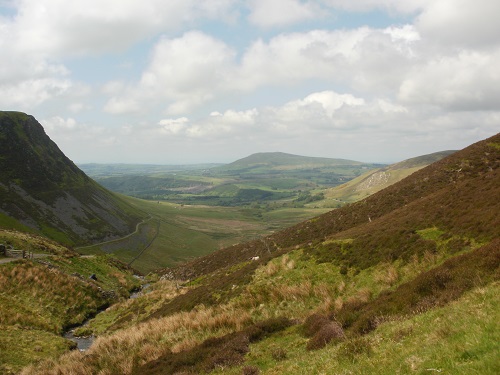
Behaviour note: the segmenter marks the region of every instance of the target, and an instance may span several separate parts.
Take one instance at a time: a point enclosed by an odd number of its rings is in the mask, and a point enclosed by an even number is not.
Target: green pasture
[[[171,267],[197,257],[206,255],[218,249],[257,238],[324,213],[326,209],[280,207],[279,205],[258,205],[242,207],[230,207],[174,204],[161,201],[150,201],[129,197],[124,197],[131,205],[148,214],[149,218],[139,225],[136,232],[124,238],[92,246],[76,249],[83,254],[107,254],[112,255],[142,272],[147,273],[159,268]]]

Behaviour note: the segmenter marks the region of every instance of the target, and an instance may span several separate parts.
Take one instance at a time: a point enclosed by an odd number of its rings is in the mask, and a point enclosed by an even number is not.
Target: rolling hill
[[[399,181],[413,173],[455,152],[455,150],[451,151],[443,151],[412,158],[393,164],[369,171],[339,186],[325,190],[324,194],[327,201],[335,201],[345,203],[351,203],[360,200],[389,186]]]
[[[175,268],[166,269],[151,293],[115,306],[90,322],[86,329],[103,336],[85,353],[74,353],[26,369],[22,374],[93,373],[153,374],[176,373],[250,374],[361,373],[380,374],[437,372],[459,374],[498,374],[500,302],[499,298],[500,264],[500,138],[499,134],[450,155],[361,201],[351,204],[262,238],[223,249]]]
[[[216,172],[235,172],[239,173],[243,172],[248,173],[264,172],[268,173],[274,170],[290,170],[311,169],[321,167],[344,166],[361,166],[365,163],[343,159],[339,159],[315,157],[309,157],[279,152],[264,152],[262,153],[256,153],[244,158],[235,161],[229,164],[213,168],[212,170]]]
[[[98,185],[77,168],[48,137],[43,128],[32,116],[17,112],[0,112],[0,226],[39,233],[65,244],[74,245],[89,243],[119,237],[131,232],[144,215],[117,196]]]
[[[228,164],[210,168],[206,165],[199,165],[197,171],[194,166],[183,166],[184,170],[171,166],[134,166],[110,166],[82,165],[98,183],[115,192],[140,198],[154,200],[164,200],[180,204],[197,204],[217,206],[244,206],[261,202],[270,203],[277,202],[295,207],[304,204],[304,200],[308,198],[312,189],[323,189],[338,185],[350,180],[371,169],[380,167],[380,164],[370,164],[341,159],[310,157],[275,152],[273,153],[257,153]]]

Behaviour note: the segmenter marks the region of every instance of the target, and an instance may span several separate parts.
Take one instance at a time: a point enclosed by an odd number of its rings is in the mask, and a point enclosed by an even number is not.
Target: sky
[[[96,0],[0,0],[0,110],[20,111],[33,115],[65,154],[76,163],[149,163],[156,164],[227,163],[257,152],[285,152],[299,155],[341,158],[367,162],[390,163],[433,152],[461,148],[498,133],[500,125],[500,0],[490,0]]]

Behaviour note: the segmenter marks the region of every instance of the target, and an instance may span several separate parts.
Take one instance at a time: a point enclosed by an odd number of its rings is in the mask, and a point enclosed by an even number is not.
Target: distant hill
[[[48,137],[43,128],[32,116],[17,112],[0,112],[0,227],[12,228],[35,232],[69,245],[83,244],[118,237],[133,231],[142,214],[118,197],[100,186],[87,176],[70,160],[66,157],[52,140]]]
[[[344,203],[350,203],[367,197],[399,181],[413,173],[457,151],[451,150],[449,151],[443,151],[412,158],[387,166],[369,171],[342,185],[326,190],[324,193],[326,199]]]
[[[208,164],[188,166],[114,165],[83,165],[82,167],[91,174],[99,184],[114,192],[150,200],[164,200],[178,204],[188,204],[226,206],[242,206],[262,202],[268,203],[277,202],[291,206],[303,205],[312,196],[308,191],[336,186],[350,180],[371,169],[381,167],[381,164],[368,164],[349,160],[300,156],[278,152],[254,154],[229,164],[212,167]]]
[[[78,167],[88,175],[93,178],[97,178],[117,176],[138,176],[161,175],[172,173],[187,171],[192,171],[205,170],[222,165],[219,163],[197,164],[176,165],[144,164],[112,164],[90,163],[85,164],[78,164]]]
[[[360,166],[365,164],[360,162],[342,159],[300,156],[281,152],[266,152],[264,153],[256,153],[226,165],[220,166],[212,169],[213,171],[222,172],[253,172],[251,173],[285,170],[309,169],[321,167],[344,166]]]

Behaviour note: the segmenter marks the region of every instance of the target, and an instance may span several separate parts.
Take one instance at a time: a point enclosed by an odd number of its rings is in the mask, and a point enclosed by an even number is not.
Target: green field
[[[244,206],[256,203],[263,204],[278,202],[282,205],[294,207],[306,204],[303,193],[337,186],[381,165],[363,163],[350,160],[308,157],[279,153],[260,153],[241,159],[229,164],[220,166],[204,165],[193,166],[109,165],[82,165],[81,168],[91,177],[108,189],[119,193],[144,199],[164,201],[180,204],[189,204],[219,206]]]
[[[191,205],[181,205],[158,201],[150,201],[129,197],[124,197],[128,202],[150,216],[138,226],[138,230],[131,235],[119,240],[104,243],[92,246],[76,248],[81,254],[111,254],[140,271],[146,273],[159,268],[170,267],[194,258],[208,254],[220,248],[243,242],[269,234],[275,231],[324,213],[327,209],[278,207],[280,206],[226,207]]]

